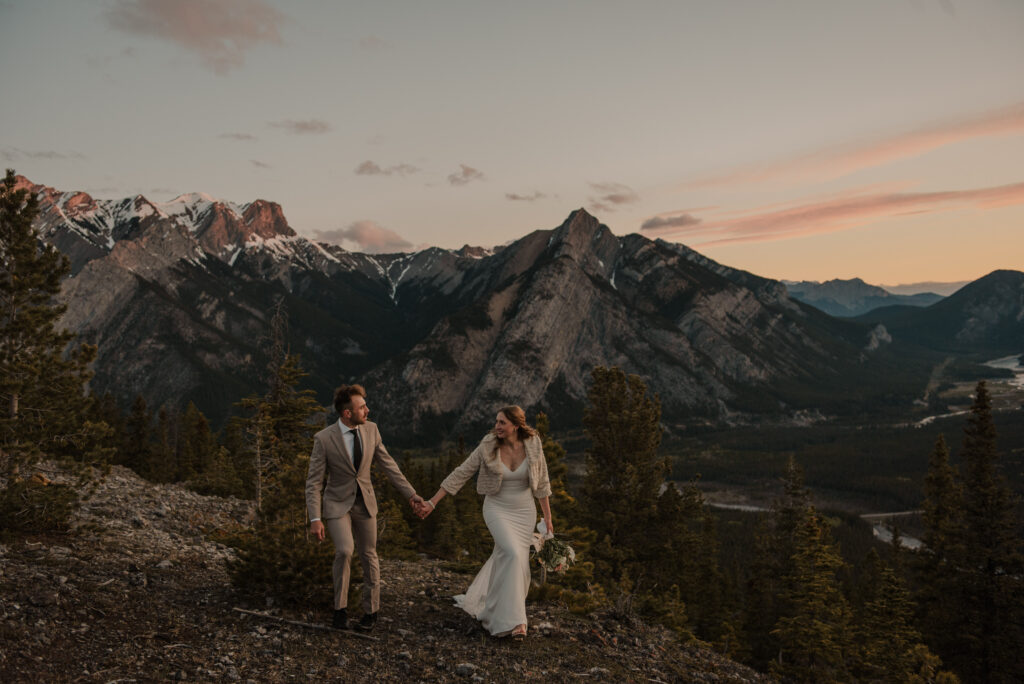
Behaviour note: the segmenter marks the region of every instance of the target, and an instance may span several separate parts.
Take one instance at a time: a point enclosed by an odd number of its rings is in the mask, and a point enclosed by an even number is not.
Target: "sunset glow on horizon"
[[[500,245],[538,229],[556,228],[574,208],[584,207],[620,236],[635,232],[689,245],[718,262],[774,279],[813,280],[859,277],[872,284],[973,280],[999,268],[1024,270],[1024,3],[987,0],[737,3],[584,1],[503,3],[476,2],[292,3],[275,0],[103,0],[94,2],[8,0],[0,3],[0,55],[4,61],[0,143],[4,164],[36,183],[110,199],[140,194],[158,202],[193,191],[241,204],[259,199],[278,202],[297,233],[355,250],[405,251],[425,246]]]

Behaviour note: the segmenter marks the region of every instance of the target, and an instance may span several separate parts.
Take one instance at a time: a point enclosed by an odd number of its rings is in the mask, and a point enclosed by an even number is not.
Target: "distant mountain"
[[[305,239],[292,231],[278,205],[263,200],[240,206],[192,194],[158,205],[141,196],[119,201],[96,200],[83,193],[65,193],[21,181],[40,197],[42,213],[38,221],[45,238],[70,253],[75,268],[63,291],[70,308],[62,321],[84,341],[100,345],[93,388],[128,400],[140,393],[152,405],[179,408],[191,399],[217,423],[241,396],[262,389],[269,311],[281,301],[289,313],[291,351],[301,354],[310,385],[325,404],[340,381],[362,380],[370,389],[371,415],[389,429],[393,442],[474,432],[490,422],[497,407],[511,401],[577,426],[592,366],[615,365],[643,377],[662,402],[665,423],[671,427],[698,421],[805,420],[808,415],[855,412],[918,395],[933,360],[916,349],[913,354],[878,325],[838,320],[788,297],[783,284],[721,265],[681,245],[631,235],[619,238],[582,209],[574,212],[556,229],[535,231],[499,250],[432,248],[410,254],[368,255]]]
[[[903,305],[919,307],[926,307],[941,300],[943,296],[933,293],[921,293],[910,295],[896,295],[878,286],[870,285],[858,278],[846,280],[835,279],[820,283],[813,281],[784,281],[790,296],[817,308],[833,316],[844,317],[858,316],[883,306]]]
[[[916,309],[905,307],[888,307],[875,310],[858,318],[862,322],[883,325],[893,337],[941,351],[993,357],[1024,353],[1024,273],[1012,270],[997,270],[965,286],[943,300],[925,309]]]
[[[924,293],[932,293],[940,295],[944,297],[952,294],[971,281],[940,282],[936,281],[927,281],[923,282],[893,285],[882,284],[880,287],[895,295],[910,295]]]

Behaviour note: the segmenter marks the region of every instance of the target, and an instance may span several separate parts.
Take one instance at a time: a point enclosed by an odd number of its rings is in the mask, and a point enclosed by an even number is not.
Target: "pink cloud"
[[[685,225],[659,225],[671,221],[673,217],[657,217],[644,223],[655,227],[644,231],[649,234],[676,239],[697,239],[696,244],[703,247],[742,242],[756,242],[796,238],[807,235],[840,231],[894,216],[940,212],[968,208],[985,210],[1014,205],[1024,204],[1024,182],[1008,185],[970,190],[917,193],[892,193],[852,194],[781,208],[775,206],[756,209],[728,218],[711,219]]]
[[[213,2],[206,0],[119,0],[107,13],[107,21],[113,28],[130,33],[164,39],[198,54],[203,64],[219,75],[226,74],[229,70],[244,65],[244,52],[262,43],[282,44],[279,30],[285,19],[284,15],[260,0],[220,0]]]
[[[620,206],[639,202],[639,196],[631,187],[618,183],[610,182],[608,183],[589,183],[592,189],[597,192],[598,196],[589,198],[590,203],[589,208],[595,211],[608,212],[614,211]]]
[[[822,150],[788,160],[740,169],[733,172],[696,181],[688,186],[713,186],[815,177],[834,178],[896,160],[920,155],[946,145],[975,138],[1022,133],[1024,129],[1024,102],[1009,107],[989,112],[977,116],[923,128],[895,136],[872,141],[853,143]]]
[[[450,174],[447,178],[448,182],[454,186],[463,186],[474,180],[484,180],[484,174],[478,170],[464,164],[460,164],[460,171]]]
[[[383,227],[373,221],[363,220],[352,223],[348,228],[315,232],[315,239],[321,241],[343,246],[354,243],[358,251],[369,253],[390,253],[411,251],[413,247],[411,243],[392,230]]]
[[[331,128],[330,124],[324,121],[315,119],[305,120],[288,120],[270,122],[268,125],[275,128],[279,128],[295,134],[321,134],[329,132]]]
[[[416,173],[420,170],[411,164],[403,163],[386,167],[382,167],[372,160],[366,160],[356,167],[355,172],[358,175],[380,175],[389,176],[394,175],[405,176]]]

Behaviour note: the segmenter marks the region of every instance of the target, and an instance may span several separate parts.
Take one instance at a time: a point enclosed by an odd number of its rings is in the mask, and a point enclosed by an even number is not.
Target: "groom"
[[[380,591],[379,561],[376,551],[377,523],[377,503],[371,480],[371,461],[381,467],[393,486],[408,500],[416,513],[420,514],[424,504],[383,445],[377,425],[367,420],[368,410],[362,385],[342,385],[334,393],[334,407],[341,420],[316,434],[310,460],[305,492],[311,534],[321,542],[329,532],[336,551],[333,566],[333,628],[348,629],[347,602],[353,549],[358,550],[364,575],[363,616],[355,626],[362,631],[373,630],[379,609]]]

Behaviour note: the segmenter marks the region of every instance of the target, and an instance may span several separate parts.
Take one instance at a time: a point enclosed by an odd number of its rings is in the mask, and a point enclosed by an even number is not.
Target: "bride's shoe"
[[[515,641],[523,641],[526,636],[526,625],[519,625],[512,631],[511,638]]]

